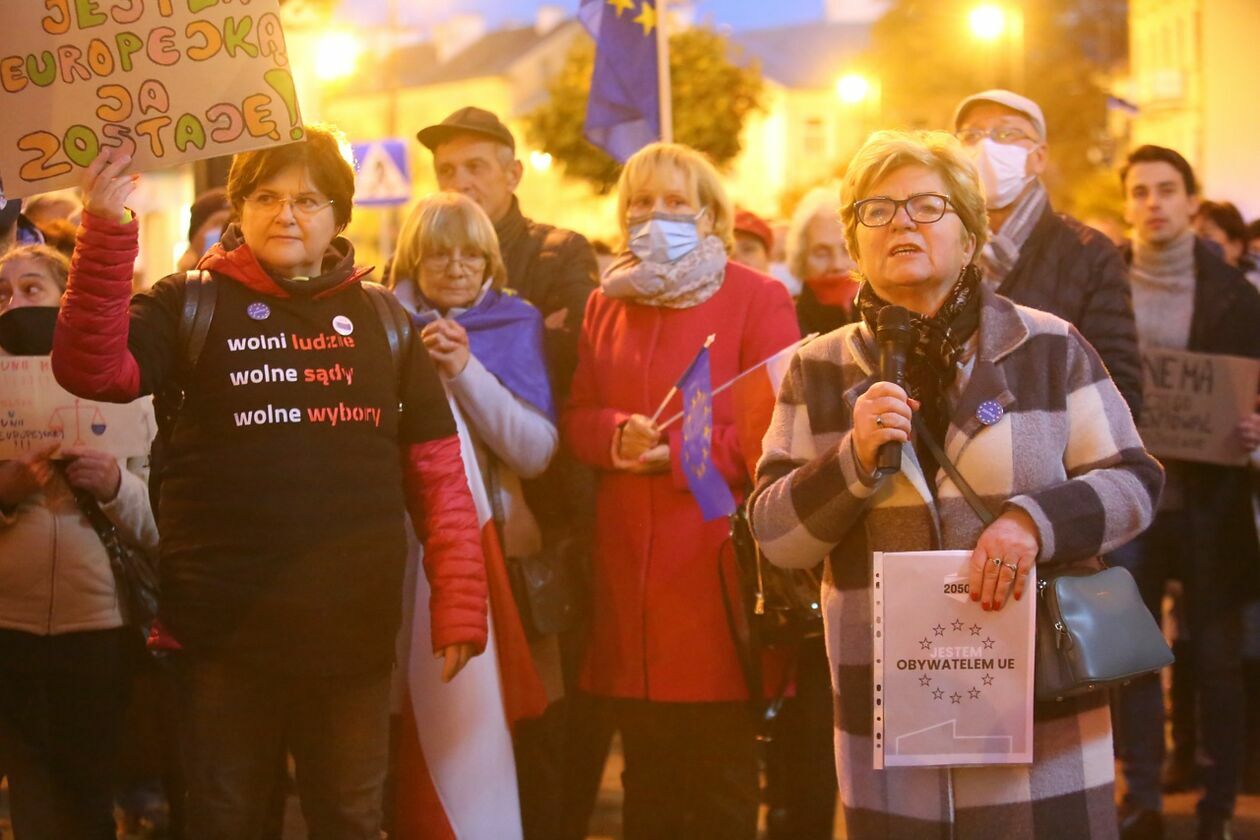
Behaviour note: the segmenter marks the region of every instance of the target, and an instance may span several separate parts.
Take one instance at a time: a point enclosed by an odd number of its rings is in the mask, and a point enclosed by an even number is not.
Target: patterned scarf
[[[645,262],[628,253],[624,254],[606,270],[600,281],[603,293],[610,298],[628,299],[640,304],[678,309],[688,308],[702,303],[718,291],[723,282],[727,260],[725,246],[717,236],[708,236],[692,251],[672,263]]]
[[[966,342],[979,326],[981,303],[980,287],[981,273],[977,265],[969,264],[963,270],[934,316],[912,315],[912,322],[917,334],[917,341],[907,360],[907,390],[910,396],[920,401],[922,414],[928,428],[938,442],[943,442],[950,418],[946,395],[956,376]],[[869,281],[864,281],[858,294],[857,304],[863,320],[873,335],[877,333],[878,312],[888,303],[875,293]],[[922,464],[928,464],[923,452],[915,445]]]
[[[997,290],[1018,261],[1023,247],[1040,219],[1048,202],[1047,192],[1040,182],[1036,181],[1027,195],[1017,203],[1010,215],[998,231],[992,231],[981,252],[979,261],[983,272],[983,279],[992,289]]]

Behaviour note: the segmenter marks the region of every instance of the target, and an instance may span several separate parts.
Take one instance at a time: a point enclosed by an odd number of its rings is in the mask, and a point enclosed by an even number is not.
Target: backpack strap
[[[179,345],[185,374],[190,374],[195,368],[203,349],[214,314],[217,297],[217,284],[212,274],[206,270],[193,269],[186,272],[184,302],[178,334]]]
[[[384,329],[398,383],[399,394],[401,395],[404,378],[406,352],[411,343],[414,327],[408,314],[390,291],[380,284],[372,282],[365,282],[361,284]]]

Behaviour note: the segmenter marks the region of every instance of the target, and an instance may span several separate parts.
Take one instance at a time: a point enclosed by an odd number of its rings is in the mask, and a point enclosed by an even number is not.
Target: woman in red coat
[[[610,700],[624,744],[625,837],[755,837],[757,788],[754,724],[719,585],[718,558],[729,529],[724,519],[705,522],[681,468],[681,423],[662,429],[649,417],[710,334],[717,336],[710,350],[712,381],[716,386],[775,353],[799,338],[792,302],[780,283],[727,259],[732,237],[732,206],[712,165],[700,153],[679,144],[653,144],[628,160],[619,183],[618,211],[630,251],[609,268],[587,306],[579,348],[579,362],[562,428],[574,455],[599,469],[592,629],[580,685],[586,692]],[[712,460],[738,498],[747,481],[729,391],[713,399]],[[675,397],[660,416],[667,419],[682,408]]]

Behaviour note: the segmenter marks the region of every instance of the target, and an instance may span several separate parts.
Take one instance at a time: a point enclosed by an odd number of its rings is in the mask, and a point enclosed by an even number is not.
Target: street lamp
[[[996,76],[995,63],[998,59],[998,51],[1004,51],[1007,74],[1006,85],[1022,91],[1024,83],[1024,17],[1021,9],[996,3],[984,3],[972,9],[967,18],[972,34],[980,41],[986,42],[991,46],[986,51],[991,76]]]
[[[315,65],[315,75],[322,81],[336,81],[350,76],[356,71],[359,58],[362,52],[362,45],[356,36],[346,31],[329,31],[319,37],[316,43],[316,54],[319,58]]]
[[[841,102],[851,105],[855,105],[864,101],[871,95],[872,83],[864,76],[857,73],[849,73],[838,78],[835,87],[836,93]]]
[[[986,41],[995,41],[1001,37],[1007,28],[1007,13],[1002,7],[995,4],[983,4],[973,9],[969,15],[969,22],[972,32],[978,39]]]

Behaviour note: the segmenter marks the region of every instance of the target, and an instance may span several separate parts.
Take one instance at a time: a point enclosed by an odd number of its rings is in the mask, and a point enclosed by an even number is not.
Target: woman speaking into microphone
[[[1131,539],[1149,524],[1162,483],[1162,469],[1144,450],[1127,407],[1094,350],[1064,320],[1016,305],[983,286],[975,262],[987,234],[985,203],[976,172],[956,141],[946,133],[874,133],[849,166],[841,191],[841,219],[862,280],[857,303],[862,318],[799,349],[779,394],[751,502],[753,529],[767,558],[784,567],[809,567],[826,558],[823,599],[836,708],[836,746],[840,788],[849,837],[1114,837],[1112,736],[1105,693],[1036,708],[1032,767],[873,769],[871,551],[971,549],[970,591],[977,610],[1001,610],[1007,597],[1022,598],[1032,564],[1084,562]],[[878,314],[888,304],[906,308],[915,334],[907,353],[905,387],[879,379]],[[999,518],[985,528],[925,444],[930,434]],[[900,471],[877,470],[878,449],[890,443],[903,448]]]

